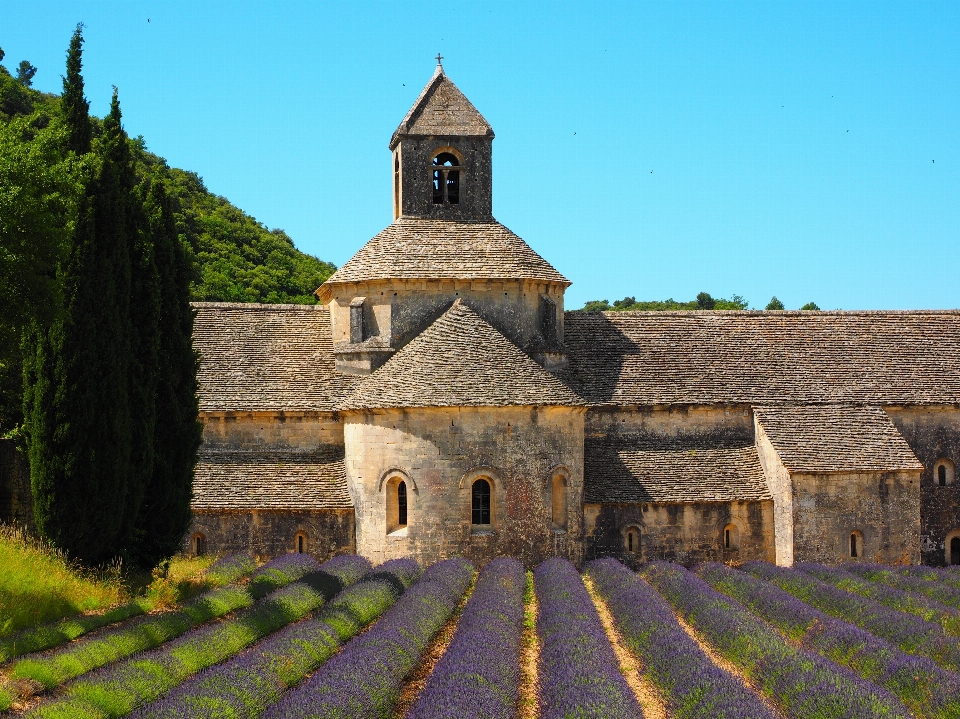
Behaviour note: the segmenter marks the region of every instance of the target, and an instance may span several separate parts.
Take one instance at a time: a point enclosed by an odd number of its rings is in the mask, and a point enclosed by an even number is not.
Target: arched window
[[[568,502],[567,483],[566,478],[561,474],[557,474],[552,481],[552,522],[557,528],[566,529],[567,527]]]
[[[306,553],[307,549],[307,543],[306,536],[304,533],[300,532],[295,535],[295,541],[294,543],[296,552],[301,554]]]
[[[950,565],[960,565],[960,537],[955,536],[950,539]]]
[[[725,551],[738,551],[740,547],[740,533],[737,525],[730,523],[724,527],[723,534],[723,546]]]
[[[472,525],[491,525],[491,487],[488,480],[481,478],[473,482],[471,495],[472,521]]]
[[[460,161],[453,153],[444,151],[437,154],[432,160],[433,174],[433,204],[458,204],[460,193]]]
[[[859,558],[863,556],[863,537],[861,531],[855,531],[850,534],[849,543],[849,554],[850,558]]]
[[[935,480],[938,486],[945,486],[953,484],[955,475],[954,463],[950,460],[945,458],[940,458],[935,465]]]
[[[398,531],[406,528],[408,523],[408,491],[407,482],[399,476],[394,476],[389,479],[386,485],[386,529],[388,533]]]
[[[639,528],[631,526],[624,531],[624,548],[627,553],[632,554],[636,554],[640,552],[640,536],[641,536]]]
[[[196,556],[203,556],[206,551],[206,537],[201,533],[196,533],[193,538],[193,548]]]
[[[394,190],[393,194],[394,202],[394,219],[400,216],[400,191],[401,187],[400,178],[400,162],[399,147],[394,153]]]

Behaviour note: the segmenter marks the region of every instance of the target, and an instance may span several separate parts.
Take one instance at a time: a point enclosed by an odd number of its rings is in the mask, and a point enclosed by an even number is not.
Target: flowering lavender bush
[[[281,587],[298,580],[305,575],[316,570],[320,566],[316,559],[307,554],[293,553],[279,556],[258,568],[251,576],[249,584],[249,591],[254,598],[258,599]]]
[[[636,698],[624,679],[617,659],[593,603],[573,565],[564,559],[552,558],[541,563],[534,571],[534,585],[539,609],[537,631],[540,642],[539,677],[539,691],[542,719],[564,719],[568,717],[607,719],[641,718],[642,714]]]
[[[864,597],[850,593],[819,580],[805,572],[778,567],[765,562],[748,562],[741,568],[756,576],[771,582],[792,595],[830,615],[851,623],[889,642],[907,653],[927,656],[942,667],[952,671],[960,670],[960,647],[955,639],[945,636],[939,625],[925,621],[918,617],[892,609]]]
[[[49,718],[67,716],[79,719],[123,716],[138,706],[163,694],[197,671],[223,661],[258,639],[304,616],[321,605],[344,587],[357,581],[370,567],[368,560],[354,556],[341,556],[330,560],[300,580],[272,593],[232,619],[201,627],[159,649],[104,669],[73,684],[60,700],[40,707],[28,716]]]
[[[851,669],[862,677],[888,689],[918,716],[943,718],[960,716],[960,676],[943,670],[928,658],[904,653],[889,643],[848,623],[829,616],[773,585],[755,577],[719,564],[710,563],[696,567],[696,573],[717,589],[738,601],[760,617],[803,646]]]
[[[877,564],[851,564],[846,567],[847,571],[872,582],[881,582],[900,590],[922,594],[934,602],[954,609],[953,615],[960,614],[954,611],[960,607],[960,589],[935,580],[941,574],[932,568],[925,567],[929,572],[926,576],[900,571],[895,567]]]
[[[667,600],[709,643],[715,650],[742,670],[769,698],[780,706],[787,716],[803,719],[902,717],[910,716],[903,705],[888,692],[817,655],[791,645],[784,638],[737,603],[714,590],[706,582],[679,566],[656,561],[645,568],[642,573]]]
[[[246,553],[238,553],[221,558],[213,563],[203,574],[204,579],[210,586],[220,586],[235,582],[255,571],[257,566],[253,557]]]
[[[73,643],[45,656],[24,658],[16,663],[12,673],[14,677],[32,679],[49,689],[96,668],[159,645],[182,634],[205,621],[251,605],[254,601],[245,587],[228,586],[209,591],[186,604],[179,610],[146,616],[107,630],[99,635]]]
[[[131,719],[190,719],[209,713],[214,706],[219,716],[229,716],[233,719],[253,719],[260,716],[268,705],[278,700],[285,690],[329,658],[342,643],[356,634],[393,604],[399,593],[419,575],[419,567],[412,559],[392,560],[369,572],[356,584],[344,590],[325,606],[316,618],[293,624],[224,663],[206,670],[176,688],[163,698],[134,712]]]
[[[883,583],[870,581],[838,567],[831,567],[815,563],[796,563],[796,568],[840,589],[862,596],[896,610],[913,614],[927,621],[939,624],[945,632],[954,635],[960,635],[960,611],[943,605],[924,596],[905,591]]]
[[[771,719],[775,716],[754,693],[714,663],[678,624],[672,611],[662,597],[634,573],[614,559],[607,558],[591,562],[585,569],[606,602],[616,625],[628,647],[642,660],[647,674],[663,693],[672,715],[678,719],[709,717],[717,719]]]
[[[381,618],[370,630],[346,644],[341,652],[321,666],[304,685],[289,692],[263,715],[269,719],[322,717],[326,719],[372,719],[389,717],[398,699],[402,680],[418,663],[433,637],[451,615],[472,578],[473,568],[466,560],[457,558],[443,561],[431,566],[423,575]]]
[[[424,690],[406,715],[407,719],[460,719],[468,716],[475,719],[512,719],[516,712],[519,689],[519,656],[524,614],[523,602],[527,577],[521,563],[512,558],[499,558],[487,564],[481,572],[470,598],[464,608],[455,634],[448,648],[433,670]]]

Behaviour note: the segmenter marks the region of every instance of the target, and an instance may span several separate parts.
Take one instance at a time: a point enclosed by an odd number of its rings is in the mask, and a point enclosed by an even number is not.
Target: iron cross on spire
[[[442,67],[442,59],[444,59],[441,54],[438,53],[438,54],[436,57],[438,63],[439,64],[437,65]]]

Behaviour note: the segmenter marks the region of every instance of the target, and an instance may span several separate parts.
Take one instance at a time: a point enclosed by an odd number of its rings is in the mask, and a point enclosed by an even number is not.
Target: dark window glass
[[[406,526],[407,522],[407,490],[405,482],[401,481],[397,486],[398,525],[402,526]]]
[[[491,524],[491,511],[490,509],[491,491],[489,482],[483,479],[479,479],[472,484],[472,524],[477,525],[487,525]]]
[[[858,557],[857,535],[855,533],[850,535],[850,557]]]
[[[729,529],[724,530],[724,538],[725,548],[730,550],[731,544],[731,533]]]
[[[304,537],[301,535],[297,535],[297,553],[304,553]]]
[[[632,552],[634,549],[634,537],[633,532],[628,532],[628,551]]]
[[[951,555],[950,560],[951,564],[956,565],[960,565],[960,537],[955,537],[951,539],[950,548]]]
[[[938,478],[940,486],[946,486],[946,466],[941,464],[938,468]]]
[[[205,552],[205,537],[202,535],[197,535],[195,538],[195,552],[197,556],[202,556]]]

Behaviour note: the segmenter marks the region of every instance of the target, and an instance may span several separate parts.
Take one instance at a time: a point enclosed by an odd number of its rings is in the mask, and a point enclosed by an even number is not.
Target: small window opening
[[[441,152],[433,158],[432,193],[433,204],[458,204],[460,197],[460,175],[459,166],[459,161],[456,156],[448,152]]]
[[[950,565],[960,565],[960,537],[953,537],[950,541]]]
[[[566,529],[568,509],[567,502],[567,485],[566,478],[562,475],[556,475],[552,481],[552,521],[555,526],[562,529]]]
[[[490,483],[484,479],[477,479],[472,486],[472,525],[491,525],[491,492]]]
[[[947,482],[947,474],[946,467],[941,464],[938,468],[938,480],[940,486],[946,486]]]
[[[859,532],[854,531],[850,536],[850,558],[859,558],[863,554],[862,539]]]
[[[940,458],[935,465],[935,473],[936,481],[939,486],[947,486],[953,484],[954,480],[954,473],[955,469],[952,461],[946,458]]]
[[[407,526],[407,491],[405,481],[400,481],[397,486],[398,523],[402,527]]]
[[[634,550],[634,534],[631,530],[628,534],[628,551],[633,552]]]
[[[400,168],[399,153],[398,151],[394,153],[394,219],[400,216],[400,189],[401,185],[400,180]]]
[[[557,331],[557,307],[555,301],[551,298],[541,294],[542,322],[541,326],[543,337],[548,341],[556,339]]]
[[[628,527],[625,533],[624,540],[624,546],[627,552],[632,554],[640,551],[640,531],[635,527]]]
[[[739,551],[739,528],[734,524],[728,524],[723,531],[723,545],[725,551]]]
[[[305,553],[306,549],[306,539],[304,534],[298,533],[295,538],[296,552],[301,554]]]
[[[196,556],[203,556],[206,552],[206,539],[204,535],[199,533],[194,536],[194,552]]]
[[[350,343],[355,344],[363,343],[364,338],[363,313],[365,301],[365,297],[356,297],[351,301],[349,306],[350,318]]]

